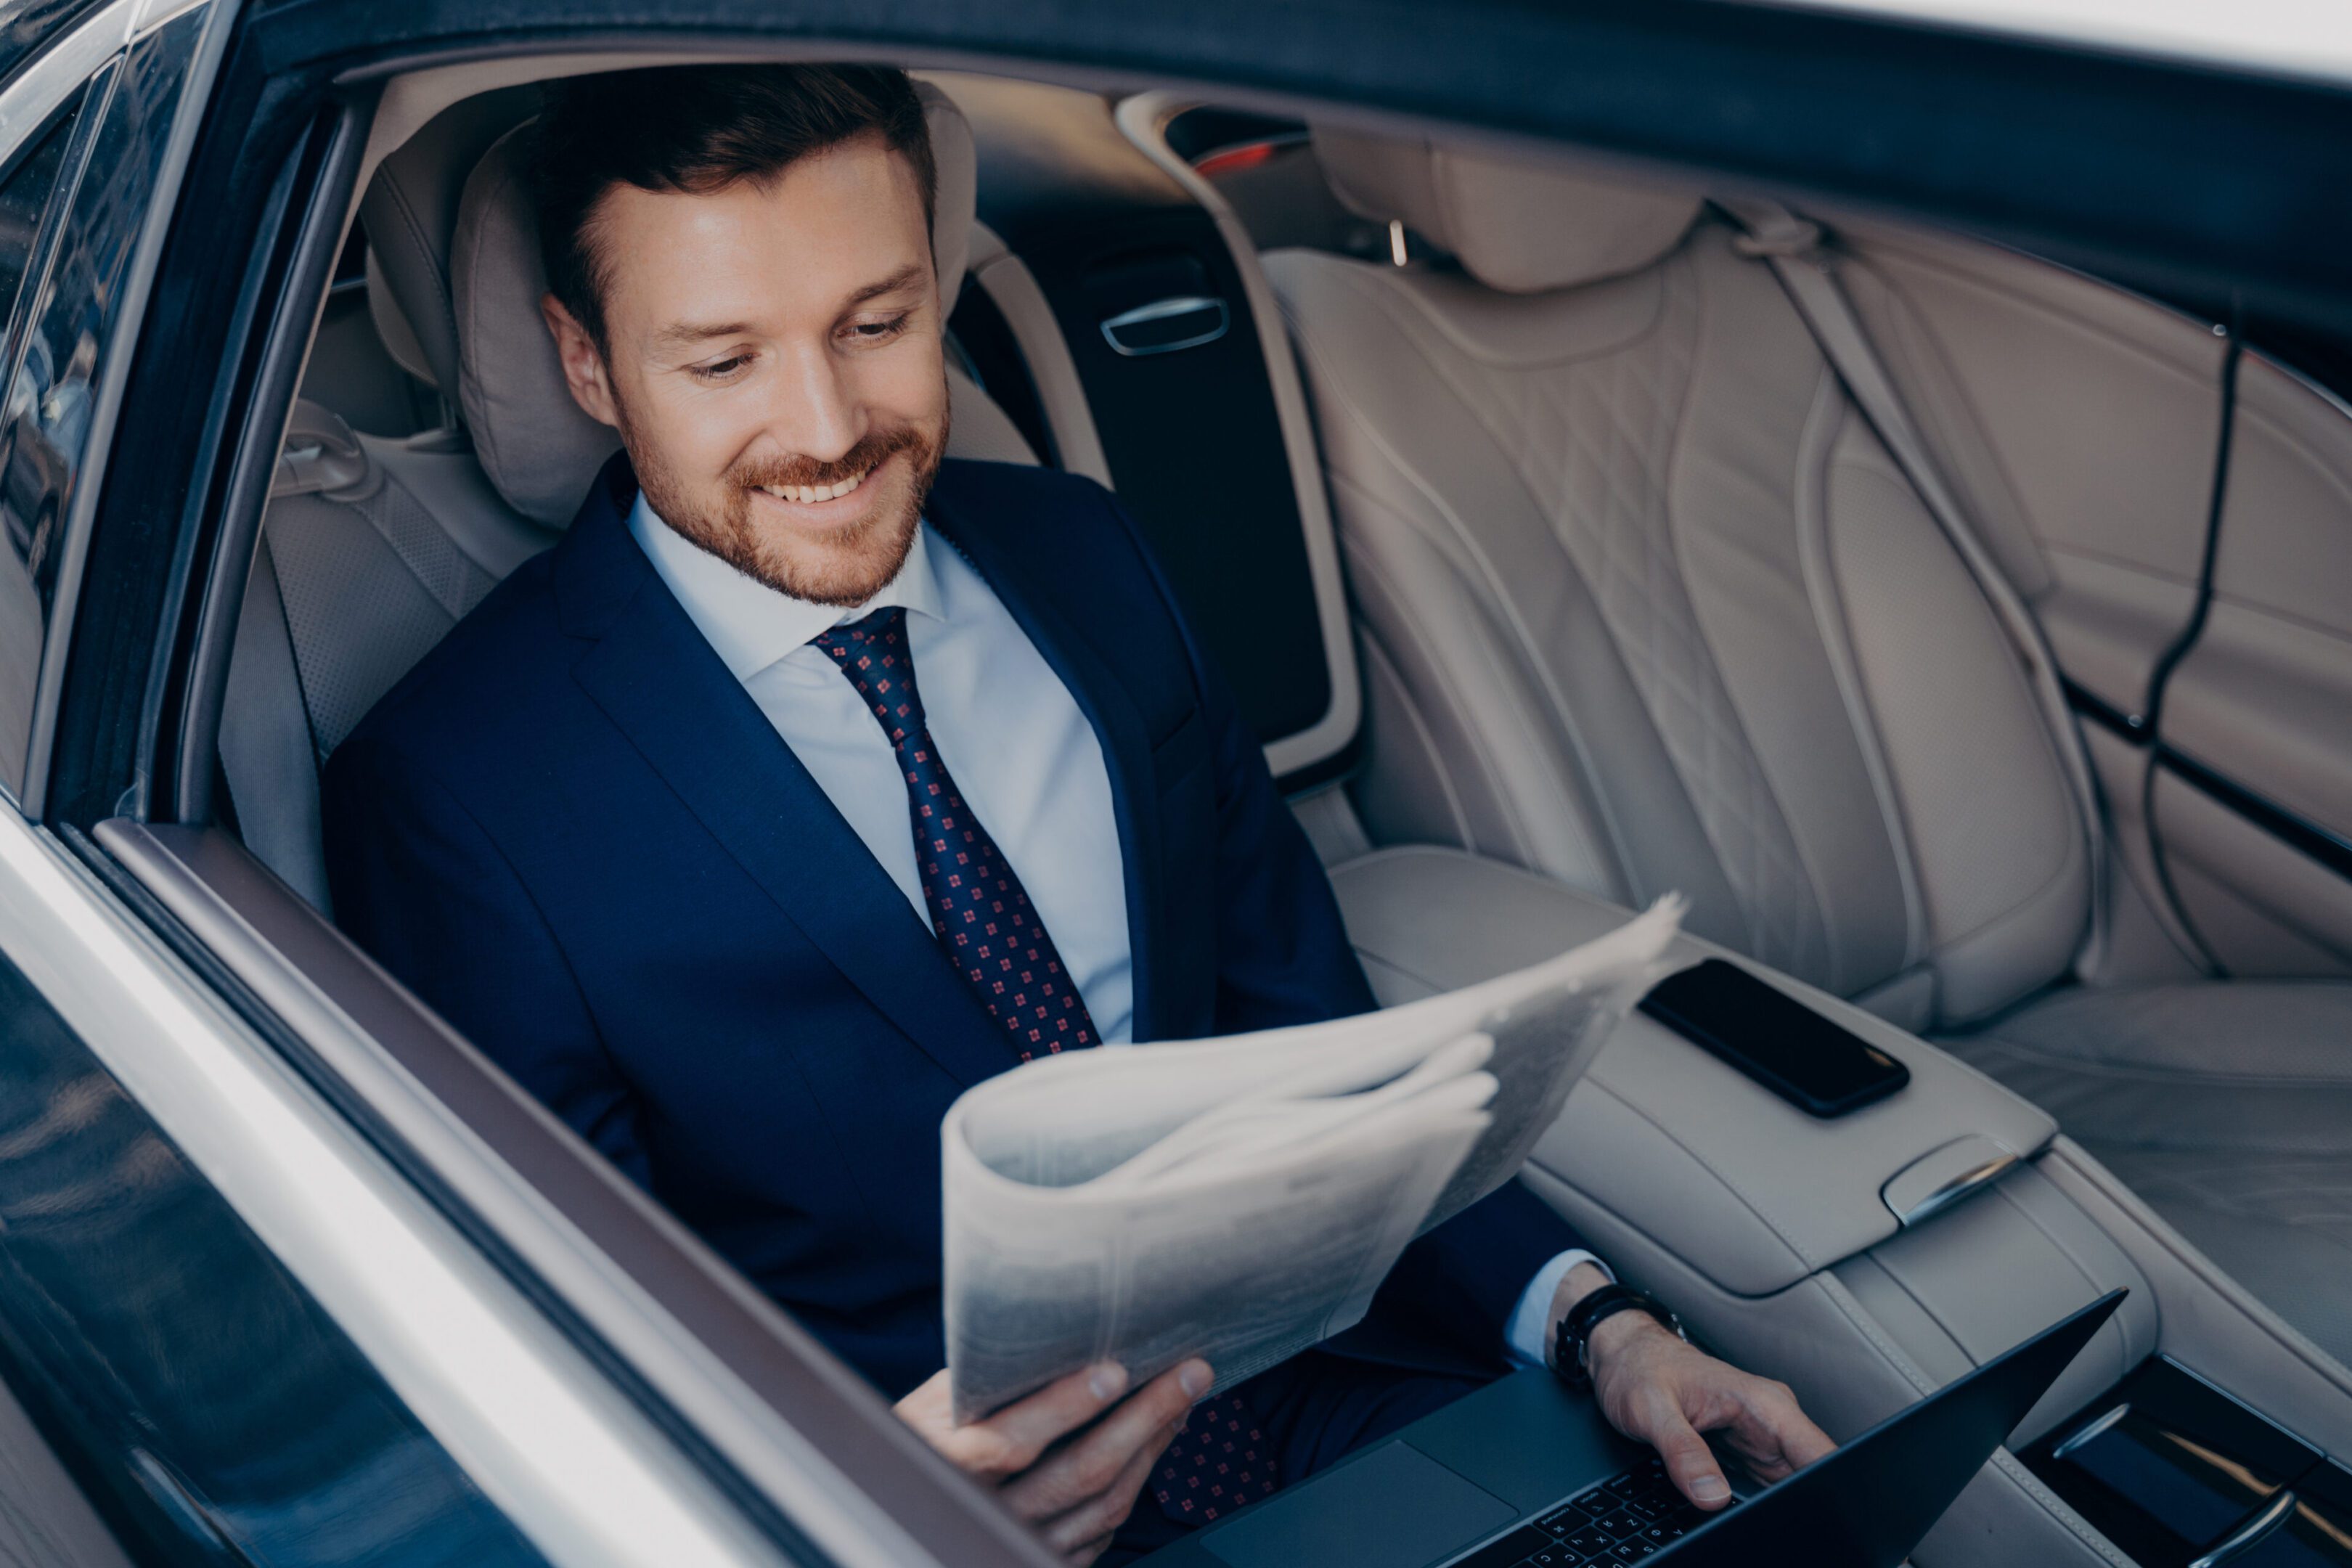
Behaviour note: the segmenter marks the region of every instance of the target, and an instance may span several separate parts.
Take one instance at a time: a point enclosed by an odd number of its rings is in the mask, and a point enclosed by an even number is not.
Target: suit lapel
[[[604,483],[600,482],[567,540],[561,590],[568,630],[595,637],[594,645],[574,668],[574,678],[708,830],[806,936],[877,1009],[961,1083],[974,1084],[1013,1065],[994,1026],[898,888],[704,638],[637,549]]]
[[[944,484],[933,491],[928,513],[932,525],[971,561],[1075,699],[1097,737],[1107,764],[1122,855],[1133,982],[1134,1038],[1156,1038],[1155,957],[1160,934],[1161,826],[1158,783],[1147,726],[1131,696],[1099,654],[993,536],[984,521],[965,513]]]

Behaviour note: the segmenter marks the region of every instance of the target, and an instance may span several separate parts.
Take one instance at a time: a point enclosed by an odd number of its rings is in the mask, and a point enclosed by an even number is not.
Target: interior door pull
[[[1171,353],[1201,346],[1224,336],[1230,325],[1230,311],[1223,299],[1194,295],[1167,297],[1127,310],[1100,321],[1101,332],[1113,350],[1123,356],[1136,357]]]

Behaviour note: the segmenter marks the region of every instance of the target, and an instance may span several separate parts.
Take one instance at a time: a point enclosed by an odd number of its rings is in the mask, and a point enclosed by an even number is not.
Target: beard
[[[943,410],[936,437],[908,425],[870,432],[837,459],[821,461],[806,458],[744,459],[731,466],[713,486],[690,486],[661,459],[657,446],[638,439],[625,419],[621,431],[647,502],[664,522],[694,543],[772,589],[798,599],[851,608],[873,597],[898,574],[908,555],[946,447],[947,419]],[[896,487],[898,493],[877,493],[866,516],[824,538],[812,538],[780,523],[764,525],[754,514],[754,492],[766,486],[828,486],[864,474],[866,486]]]

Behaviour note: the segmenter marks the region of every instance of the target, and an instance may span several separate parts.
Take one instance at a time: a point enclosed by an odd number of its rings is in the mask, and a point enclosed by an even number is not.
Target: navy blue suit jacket
[[[939,1123],[955,1096],[1015,1060],[923,922],[693,625],[625,529],[635,479],[619,458],[602,473],[562,542],[514,572],[373,710],[332,756],[323,779],[327,860],[339,921],[379,961],[887,1394],[898,1395],[941,1365]],[[1138,1040],[1236,1032],[1355,1013],[1373,1005],[1325,877],[1131,523],[1099,486],[1051,471],[948,460],[926,515],[983,575],[1072,692],[1098,734],[1115,799],[1125,866]],[[1422,1239],[1395,1271],[1355,1345],[1365,1357],[1450,1370],[1498,1367],[1503,1321],[1533,1272],[1574,1237],[1549,1209],[1515,1184]]]

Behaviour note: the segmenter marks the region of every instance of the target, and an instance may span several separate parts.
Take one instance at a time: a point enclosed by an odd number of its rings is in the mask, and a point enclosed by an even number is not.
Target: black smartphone
[[[1893,1093],[1908,1082],[1909,1071],[1901,1062],[1817,1012],[1728,962],[1710,958],[1658,983],[1639,1005],[1642,1011],[1735,1067],[1780,1097],[1817,1118],[1837,1118]]]

